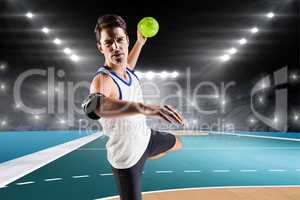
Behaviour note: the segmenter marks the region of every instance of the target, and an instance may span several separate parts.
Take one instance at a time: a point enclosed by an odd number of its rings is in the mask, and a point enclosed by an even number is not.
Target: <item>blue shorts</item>
[[[144,153],[138,162],[133,166],[129,168],[125,169],[117,169],[112,166],[112,171],[114,175],[116,184],[118,189],[121,200],[141,200],[141,176],[145,162],[148,158],[157,155],[166,151],[172,148],[175,144],[176,138],[173,134],[151,130],[151,135],[150,140],[146,149]]]

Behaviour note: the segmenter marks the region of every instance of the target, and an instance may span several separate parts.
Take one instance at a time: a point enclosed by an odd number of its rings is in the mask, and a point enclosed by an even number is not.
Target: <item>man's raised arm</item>
[[[135,67],[138,59],[141,52],[141,50],[147,39],[148,38],[143,37],[139,31],[138,29],[137,31],[137,41],[135,43],[128,56],[128,65],[129,65],[128,67],[132,70],[134,70]]]

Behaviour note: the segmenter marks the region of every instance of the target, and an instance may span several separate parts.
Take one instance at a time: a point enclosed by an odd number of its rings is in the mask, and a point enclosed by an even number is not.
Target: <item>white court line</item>
[[[95,140],[101,137],[102,133],[97,133],[91,135],[80,138],[61,144],[30,154],[2,163],[0,163],[0,187],[7,185],[34,171],[58,159],[90,142]]]
[[[114,174],[110,173],[105,173],[107,174],[98,174],[101,176],[112,176]]]
[[[202,171],[200,170],[184,170],[185,173],[200,173]]]
[[[196,147],[195,147],[183,147],[182,150],[300,150],[300,147],[236,147],[220,148],[215,147],[213,148]]]
[[[85,151],[83,150],[88,151],[91,150],[89,151],[98,150],[108,150],[105,148],[80,148],[75,150],[78,150],[76,151],[80,150]]]
[[[221,189],[232,189],[249,188],[284,188],[295,187],[300,188],[300,185],[273,185],[275,186],[269,185],[271,186],[233,186],[215,187],[204,187],[186,188],[171,189],[163,190],[158,190],[154,191],[142,192],[142,194],[149,194],[158,193],[169,192],[180,191],[197,190],[204,190]],[[93,200],[109,200],[120,197],[118,196],[111,196],[107,197],[95,199]]]
[[[258,170],[240,170],[240,172],[256,172]]]
[[[196,147],[183,147],[182,150],[258,150],[256,149],[263,150],[300,150],[300,147],[238,147],[220,148],[214,148]],[[76,151],[80,150],[81,151],[105,151],[108,149],[104,148],[78,148],[80,149],[76,149]]]
[[[214,173],[225,173],[230,172],[230,170],[213,170]]]
[[[173,173],[173,171],[155,171],[155,173]]]
[[[279,169],[271,169],[267,171],[271,172],[285,172],[287,170]]]
[[[36,183],[32,181],[29,181],[27,182],[16,183],[16,185],[24,185]]]
[[[53,181],[62,180],[62,178],[51,178],[49,179],[44,179],[44,181],[48,182]]]
[[[80,175],[78,176],[73,176],[71,177],[76,179],[77,178],[86,178],[91,176],[89,175]]]
[[[253,135],[245,134],[229,133],[219,133],[211,132],[211,133],[219,135],[232,135],[239,136],[250,137],[257,138],[272,139],[280,140],[295,141],[300,142],[300,139],[290,138],[279,137],[265,136]]]

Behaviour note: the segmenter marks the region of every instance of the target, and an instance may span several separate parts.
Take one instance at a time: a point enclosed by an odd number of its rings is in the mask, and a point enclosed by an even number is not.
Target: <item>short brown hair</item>
[[[127,27],[126,23],[122,17],[114,14],[108,14],[106,15],[100,16],[97,20],[96,26],[95,29],[96,41],[99,42],[101,37],[101,30],[105,28],[110,28],[119,27],[123,29],[126,34],[127,34],[127,30],[126,32]]]

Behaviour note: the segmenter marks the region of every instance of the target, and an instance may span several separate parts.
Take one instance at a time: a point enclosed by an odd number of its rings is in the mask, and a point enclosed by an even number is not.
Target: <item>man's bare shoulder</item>
[[[111,77],[107,74],[103,73],[101,73],[97,74],[94,78],[93,77],[92,84],[94,83],[97,84],[101,84],[102,82],[106,84],[114,83],[113,82],[113,81]]]
[[[90,93],[96,93],[98,92],[103,94],[107,96],[113,97],[117,95],[116,90],[112,77],[111,77],[107,74],[103,73],[99,73],[101,74],[96,75],[93,79],[91,83],[90,89]]]

